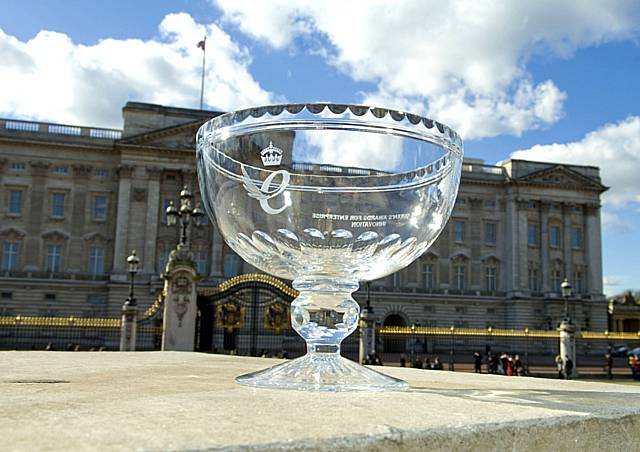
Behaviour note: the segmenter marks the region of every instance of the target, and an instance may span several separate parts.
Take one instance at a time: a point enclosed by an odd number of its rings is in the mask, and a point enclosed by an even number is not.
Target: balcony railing
[[[485,174],[492,174],[500,176],[504,175],[504,170],[502,167],[498,166],[480,164],[470,163],[463,163],[462,168],[462,172],[480,173]]]
[[[61,272],[31,271],[13,270],[2,270],[0,273],[0,277],[13,278],[27,278],[44,279],[67,280],[99,281],[106,281],[110,278],[108,274],[101,274]]]
[[[85,137],[114,140],[120,139],[122,135],[122,131],[118,129],[98,128],[40,122],[29,121],[23,120],[5,119],[0,118],[0,132],[7,130],[12,131],[54,135],[59,135]]]

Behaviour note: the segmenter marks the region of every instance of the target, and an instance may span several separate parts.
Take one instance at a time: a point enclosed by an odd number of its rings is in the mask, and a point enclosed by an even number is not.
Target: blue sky
[[[640,3],[634,1],[548,0],[533,2],[491,1],[367,1],[330,1],[154,0],[120,1],[3,0],[0,18],[0,116],[99,126],[119,126],[121,108],[128,99],[197,108],[201,51],[195,45],[206,33],[208,62],[206,100],[207,108],[223,110],[273,102],[333,101],[377,104],[429,115],[456,128],[465,139],[466,155],[493,163],[510,157],[515,151],[518,157],[600,166],[604,183],[612,187],[602,200],[605,289],[609,296],[629,288],[640,289],[636,260],[640,252],[640,240],[633,227],[640,223],[640,44]]]

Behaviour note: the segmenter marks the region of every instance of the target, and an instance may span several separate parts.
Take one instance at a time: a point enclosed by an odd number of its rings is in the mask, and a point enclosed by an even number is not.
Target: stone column
[[[146,228],[146,233],[144,246],[143,273],[148,274],[153,274],[157,271],[155,269],[156,259],[156,250],[158,231],[160,200],[160,177],[162,173],[162,168],[149,166],[145,168],[148,178],[147,197]]]
[[[517,290],[518,284],[518,226],[516,204],[515,198],[509,197],[506,202],[505,215],[505,246],[504,244],[505,257],[504,261],[505,265],[505,287],[506,291],[512,293]]]
[[[6,158],[0,157],[0,192],[4,192],[3,185],[3,179],[5,171],[4,170],[4,165],[6,165],[8,161],[8,159]],[[3,201],[3,205],[5,201]]]
[[[550,204],[547,202],[540,202],[540,217],[541,239],[540,248],[541,270],[541,275],[542,281],[541,288],[542,292],[546,294],[550,291],[550,278],[549,265],[550,261],[549,256],[549,226],[548,219]]]
[[[563,203],[563,241],[564,275],[570,282],[572,278],[572,257],[571,234],[571,210],[574,205],[567,203]]]
[[[85,232],[85,227],[91,217],[91,204],[89,207],[89,218],[87,218],[87,200],[90,204],[89,181],[89,177],[92,170],[92,166],[82,165],[72,165],[74,182],[72,195],[71,233],[69,242],[67,268],[69,272],[86,272],[84,240],[82,238]]]
[[[120,351],[136,351],[137,320],[138,314],[138,309],[137,305],[131,305],[129,299],[123,304],[122,311],[120,347]]]
[[[471,290],[482,290],[484,287],[484,275],[482,274],[481,253],[481,247],[484,240],[483,234],[482,211],[483,200],[479,198],[469,197],[470,209],[469,225],[470,237],[470,250],[471,254],[469,284]]]
[[[528,232],[527,201],[518,200],[517,204],[518,214],[518,260],[517,269],[519,278],[518,279],[518,290],[520,291],[528,289]]]
[[[114,251],[113,266],[113,273],[125,273],[126,269],[127,245],[128,240],[129,218],[131,191],[131,177],[135,167],[128,165],[121,165],[118,170],[119,176],[118,203],[117,208],[116,227]]]
[[[602,250],[601,246],[602,240],[601,227],[600,208],[599,204],[587,205],[586,211],[585,232],[587,272],[587,287],[590,294],[595,295],[601,295],[603,291],[602,258]]]
[[[195,343],[195,333],[197,306],[197,291],[196,287],[197,275],[193,254],[189,251],[187,245],[178,245],[178,249],[171,252],[167,266],[167,270],[164,274],[166,296],[164,306],[162,351],[194,351]]]
[[[577,376],[576,365],[577,367],[576,358],[575,335],[575,325],[565,319],[564,318],[558,329],[560,333],[560,355],[566,368],[566,356],[570,357],[573,362],[573,369],[571,375],[568,377],[573,377]]]
[[[43,258],[41,255],[41,243],[42,225],[43,219],[50,215],[46,210],[46,195],[45,191],[47,172],[50,166],[50,162],[35,160],[30,162],[32,173],[29,206],[29,212],[24,207],[22,215],[25,219],[26,229],[27,235],[24,241],[24,270],[29,271],[36,271],[41,269]]]

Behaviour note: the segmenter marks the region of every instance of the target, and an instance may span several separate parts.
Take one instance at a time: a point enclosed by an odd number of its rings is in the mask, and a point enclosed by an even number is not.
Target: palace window
[[[23,171],[27,168],[26,167],[25,163],[21,162],[12,162],[11,166],[11,170],[16,171]]]
[[[466,267],[463,265],[457,265],[454,267],[455,275],[455,281],[456,289],[460,290],[464,290],[466,285]]]
[[[486,290],[491,291],[497,291],[497,270],[495,266],[490,266],[485,268],[485,278]]]
[[[89,273],[95,275],[104,274],[104,263],[105,251],[104,247],[94,246],[89,248]]]
[[[531,266],[528,270],[528,274],[529,290],[533,292],[537,292],[540,290],[539,283],[538,270],[535,268],[531,268]]]
[[[164,272],[167,262],[168,255],[168,251],[164,250],[160,250],[157,255],[158,265],[157,272],[160,273]]]
[[[51,202],[51,216],[55,218],[63,218],[65,209],[65,193],[52,193]]]
[[[62,245],[50,245],[47,247],[46,268],[46,272],[61,272]]]
[[[464,242],[465,236],[465,222],[463,221],[455,221],[454,224],[454,240],[457,242]]]
[[[552,286],[552,290],[559,293],[561,288],[562,276],[562,272],[559,270],[553,270],[552,273],[552,281],[551,279]]]
[[[496,224],[494,223],[485,223],[484,226],[484,239],[485,243],[490,244],[495,244],[496,242]]]
[[[550,228],[550,235],[549,233],[550,245],[552,247],[557,248],[561,246],[561,233],[560,226],[554,225],[553,224]]]
[[[571,242],[572,248],[579,249],[583,248],[583,231],[581,227],[572,227],[571,230]]]
[[[18,244],[14,242],[4,242],[2,250],[2,270],[7,271],[15,271],[17,268],[18,248]]]
[[[195,260],[197,273],[201,275],[207,275],[207,260],[208,250],[204,245],[200,245],[196,250],[195,255]]]
[[[8,213],[12,215],[21,215],[22,210],[23,194],[22,190],[9,190],[8,195]]]
[[[100,177],[108,177],[110,174],[109,170],[104,168],[99,168],[95,170],[95,176]]]
[[[107,216],[107,197],[104,195],[96,195],[93,199],[93,219],[101,221],[106,220]]]
[[[537,246],[538,244],[538,225],[535,223],[528,223],[528,227],[527,242],[529,246]]]
[[[223,274],[225,278],[233,277],[241,273],[242,267],[242,262],[240,258],[236,255],[232,253],[228,253],[224,256],[223,267]]]
[[[490,209],[496,208],[495,207],[495,201],[493,200],[486,200],[484,203],[484,207]]]
[[[53,171],[57,174],[67,174],[68,172],[68,170],[66,166],[56,166]]]
[[[424,264],[423,269],[423,284],[425,289],[432,289],[435,287],[434,274],[434,264],[428,263],[429,264]]]
[[[576,270],[578,271],[574,271],[573,276],[573,289],[574,293],[579,294],[583,293],[584,289],[584,286],[583,275],[582,271]]]

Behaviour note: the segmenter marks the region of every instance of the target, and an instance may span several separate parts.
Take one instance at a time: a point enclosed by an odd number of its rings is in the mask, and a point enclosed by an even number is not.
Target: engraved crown
[[[280,165],[282,157],[283,152],[280,148],[273,146],[272,142],[270,142],[269,146],[265,148],[261,151],[261,158],[264,166],[271,166]]]

